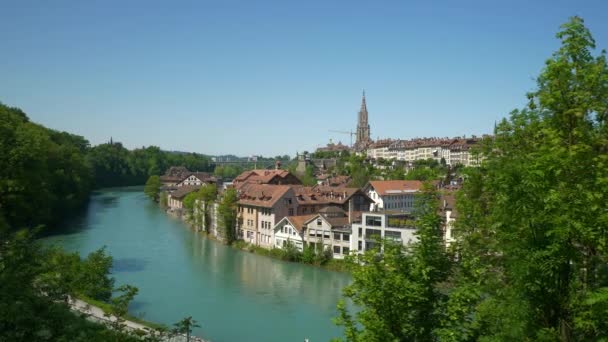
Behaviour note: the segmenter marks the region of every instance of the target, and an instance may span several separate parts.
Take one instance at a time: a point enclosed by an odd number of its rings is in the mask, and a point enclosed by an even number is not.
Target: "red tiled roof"
[[[358,188],[336,187],[322,186],[317,185],[312,187],[298,186],[292,186],[296,195],[296,198],[299,204],[335,204],[342,205],[348,201],[353,195],[361,190]],[[361,194],[366,196],[362,191]]]
[[[187,186],[184,186],[180,187],[176,190],[170,194],[172,198],[180,199],[183,198],[190,193],[197,191],[201,188],[201,186],[191,185]]]
[[[271,207],[291,189],[291,187],[287,185],[257,184],[245,183],[239,190],[239,204],[264,207]]]
[[[311,215],[287,216],[286,218],[298,232],[302,232],[303,227],[306,222],[313,218],[317,216],[318,215],[313,214]]]
[[[265,170],[257,169],[255,170],[245,171],[235,178],[233,182],[238,189],[242,184],[247,183],[267,184],[271,182],[275,177],[279,177],[283,179],[288,177],[291,173],[289,171],[280,169],[270,170]]]

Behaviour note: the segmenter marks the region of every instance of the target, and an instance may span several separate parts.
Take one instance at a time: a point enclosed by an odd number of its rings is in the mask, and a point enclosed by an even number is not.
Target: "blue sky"
[[[355,129],[362,88],[366,90],[372,137],[408,138],[430,136],[455,136],[490,133],[494,122],[525,103],[525,93],[535,87],[534,79],[559,43],[554,37],[560,25],[573,15],[583,16],[599,47],[608,49],[608,1],[327,1],[163,1],[0,1],[0,102],[24,109],[35,122],[84,136],[94,144],[105,142],[111,137],[130,148],[152,145],[171,150],[195,151],[210,154],[266,155],[287,154],[314,149],[332,139],[349,143],[349,136],[327,131]]]

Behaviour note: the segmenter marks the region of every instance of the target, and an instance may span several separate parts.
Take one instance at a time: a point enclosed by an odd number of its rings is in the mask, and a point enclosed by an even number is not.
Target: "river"
[[[139,287],[139,293],[130,308],[131,315],[143,315],[144,319],[169,325],[191,315],[202,327],[194,329],[194,334],[214,342],[229,341],[303,341],[306,337],[312,342],[325,341],[341,335],[342,329],[333,325],[331,319],[337,315],[336,304],[340,297],[342,288],[352,280],[348,275],[301,264],[285,262],[233,249],[192,231],[179,221],[166,215],[160,208],[145,197],[141,187],[104,189],[94,193],[87,211],[67,222],[61,233],[43,239],[45,243],[56,244],[69,251],[79,252],[83,257],[104,245],[114,258],[113,275],[118,285],[127,283]]]

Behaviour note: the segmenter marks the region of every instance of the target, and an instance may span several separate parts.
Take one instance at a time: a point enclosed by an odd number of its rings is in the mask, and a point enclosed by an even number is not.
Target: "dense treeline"
[[[95,177],[95,187],[102,187],[136,185],[143,185],[151,175],[162,175],[170,166],[184,166],[191,171],[203,171],[210,172],[214,170],[214,166],[209,158],[200,154],[172,152],[163,151],[154,146],[131,150],[126,149],[121,143],[112,142],[101,144],[91,148],[88,154],[88,159],[93,169]]]
[[[425,193],[421,202],[423,211],[417,221],[419,242],[404,249],[386,242],[383,256],[372,250],[353,262],[353,283],[344,293],[362,308],[352,315],[341,302],[338,323],[345,327],[347,341],[606,341],[608,337],[608,153],[608,66],[605,52],[594,56],[595,42],[581,18],[573,17],[557,34],[563,45],[547,62],[538,80],[538,88],[529,94],[526,108],[512,112],[509,118],[497,125],[494,138],[484,141],[482,166],[465,171],[464,187],[458,196],[458,217],[449,254],[444,253],[441,226],[432,201],[433,193]]]
[[[5,217],[9,226],[14,228],[27,227],[34,227],[40,224],[53,225],[87,202],[91,189],[112,186],[143,185],[149,176],[161,174],[172,165],[182,165],[193,171],[212,171],[213,165],[208,157],[199,154],[189,153],[167,152],[153,146],[130,151],[117,142],[112,142],[91,147],[85,138],[64,132],[55,131],[30,121],[25,113],[19,109],[0,104],[0,211]]]
[[[93,186],[93,171],[86,159],[86,154],[89,144],[84,138],[63,132],[54,131],[29,121],[28,117],[21,110],[0,104],[0,215],[4,214],[9,226],[16,228],[31,227],[41,224],[53,223],[62,218],[69,212],[76,209],[86,201]]]

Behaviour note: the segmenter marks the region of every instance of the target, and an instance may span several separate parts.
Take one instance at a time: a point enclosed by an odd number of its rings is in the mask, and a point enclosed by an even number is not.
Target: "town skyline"
[[[24,1],[3,6],[6,19],[0,25],[0,36],[9,52],[0,57],[0,102],[24,109],[36,123],[84,136],[95,146],[112,138],[130,148],[154,145],[165,149],[217,155],[228,154],[273,156],[313,150],[331,141],[349,144],[350,137],[329,131],[355,131],[362,89],[366,90],[371,139],[384,138],[448,137],[490,134],[494,123],[526,103],[526,92],[532,89],[546,59],[559,44],[553,33],[571,15],[583,15],[599,46],[608,46],[608,23],[601,17],[608,7],[603,1],[587,1],[582,4],[547,1],[500,4],[472,1],[451,6],[417,3],[380,6],[369,3],[330,4],[314,1],[303,4],[288,4],[265,1],[231,7],[225,4],[199,3],[166,8],[145,2],[90,4],[65,6]]]

